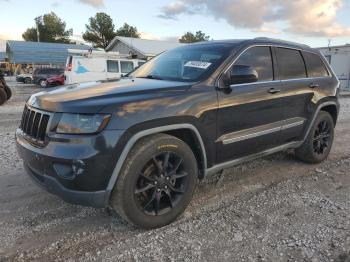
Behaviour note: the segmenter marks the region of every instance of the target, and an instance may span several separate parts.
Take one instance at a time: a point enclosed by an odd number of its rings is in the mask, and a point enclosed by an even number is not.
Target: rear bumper
[[[89,206],[98,208],[102,208],[107,206],[109,193],[108,191],[102,190],[103,191],[90,192],[71,190],[66,188],[60,184],[57,180],[49,176],[41,175],[37,173],[28,166],[24,164],[25,169],[27,173],[34,182],[39,186],[48,192],[58,196],[65,201],[72,204],[76,204],[85,206]]]

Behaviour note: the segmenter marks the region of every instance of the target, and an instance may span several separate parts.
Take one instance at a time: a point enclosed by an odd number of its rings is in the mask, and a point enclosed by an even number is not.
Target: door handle
[[[267,91],[271,94],[274,94],[279,92],[282,90],[279,89],[271,88]]]
[[[311,88],[317,88],[320,86],[318,84],[312,83],[308,86]]]

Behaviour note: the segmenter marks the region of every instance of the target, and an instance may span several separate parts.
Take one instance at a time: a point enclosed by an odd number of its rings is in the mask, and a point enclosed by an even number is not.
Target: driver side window
[[[245,51],[235,62],[233,66],[233,70],[239,70],[243,68],[249,68],[256,71],[258,77],[257,82],[267,81],[271,81],[274,79],[271,49],[270,47],[252,47]]]

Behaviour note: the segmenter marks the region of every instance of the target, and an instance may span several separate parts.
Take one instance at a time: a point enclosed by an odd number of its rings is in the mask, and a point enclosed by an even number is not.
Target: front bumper
[[[108,198],[111,193],[106,191],[108,190],[104,190],[92,192],[87,192],[67,189],[54,178],[46,175],[41,175],[30,168],[28,165],[24,164],[25,169],[27,173],[32,179],[36,184],[48,192],[56,195],[68,203],[94,207],[99,208],[106,207],[108,204]]]
[[[26,171],[35,182],[47,191],[56,195],[70,203],[96,207],[107,207],[110,193],[107,189],[108,183],[118,157],[116,146],[123,131],[121,130],[105,130],[98,134],[89,136],[51,134],[45,147],[38,147],[27,140],[21,129],[17,129],[16,136],[17,151],[23,160]]]

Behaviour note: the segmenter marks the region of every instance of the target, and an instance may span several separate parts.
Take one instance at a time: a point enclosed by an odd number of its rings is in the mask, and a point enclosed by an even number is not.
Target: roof
[[[167,50],[183,45],[182,43],[172,41],[150,40],[143,39],[137,38],[126,37],[116,36],[108,46],[105,51],[107,51],[111,50],[115,44],[119,41],[125,44],[131,48],[141,53],[146,56],[155,56]]]
[[[91,48],[90,46],[84,45],[67,44],[53,43],[35,42],[19,41],[7,40],[6,50],[9,58],[11,62],[20,63],[50,64],[65,64],[68,53],[67,49],[72,49],[87,50]]]
[[[306,50],[311,50],[312,48],[307,45],[294,42],[277,39],[261,37],[257,37],[259,38],[249,39],[237,39],[219,40],[215,40],[200,42],[194,43],[190,45],[223,45],[225,44],[234,46],[245,45],[265,45],[263,44],[270,45],[278,45],[286,47],[295,48]]]
[[[3,61],[5,61],[6,56],[6,52],[0,52],[0,62]]]

